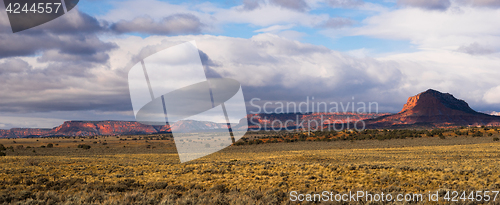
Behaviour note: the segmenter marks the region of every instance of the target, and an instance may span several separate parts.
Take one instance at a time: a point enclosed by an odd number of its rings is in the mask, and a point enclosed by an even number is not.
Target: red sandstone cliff
[[[149,134],[159,132],[161,128],[149,125],[145,125],[137,122],[119,121],[98,121],[94,122],[88,121],[68,121],[53,129],[51,134],[56,135],[84,136],[101,135],[113,135],[136,134]],[[165,129],[168,130],[168,128]]]
[[[83,136],[106,135],[119,135],[142,134],[150,134],[160,132],[169,132],[171,127],[167,126],[157,127],[141,124],[137,122],[119,121],[66,121],[61,125],[52,129],[21,128],[13,128],[9,130],[0,130],[0,137],[10,137],[49,136]]]
[[[430,89],[429,90],[409,98],[402,111],[396,114],[369,121],[370,127],[381,127],[379,128],[416,126],[431,127],[440,127],[478,125],[492,125],[496,126],[500,125],[500,117],[488,115],[486,114],[477,112],[470,108],[468,104],[464,101],[456,98],[452,95],[448,93],[443,93]]]
[[[366,123],[366,128],[397,128],[420,127],[424,128],[477,125],[487,125],[500,126],[500,117],[485,114],[474,111],[465,101],[457,99],[452,95],[447,93],[442,93],[431,89],[408,99],[401,112],[393,115],[369,113],[320,113],[298,114],[256,114],[248,115],[249,122],[248,125],[250,129],[263,128],[264,124],[268,129],[273,127],[272,121],[288,122],[287,127],[293,127],[297,126],[297,122],[307,121],[309,120],[321,123],[323,118],[323,126],[326,122],[335,123],[351,123],[358,120],[364,120]],[[0,130],[0,137],[56,136],[79,136],[114,135],[151,134],[161,132],[171,132],[170,126],[154,126],[141,124],[137,122],[119,121],[67,121],[61,125],[52,129],[20,128],[15,128],[8,130]],[[185,131],[190,131],[193,129],[223,129],[228,127],[225,123],[199,122],[187,120],[174,123],[172,126]],[[274,126],[280,126],[276,122]],[[233,130],[239,130],[237,126]],[[312,127],[316,126],[313,122]]]

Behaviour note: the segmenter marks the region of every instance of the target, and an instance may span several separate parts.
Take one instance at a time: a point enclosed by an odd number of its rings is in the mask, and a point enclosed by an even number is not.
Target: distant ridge
[[[108,135],[127,135],[144,134],[167,133],[172,131],[169,125],[163,126],[156,126],[146,125],[132,121],[66,121],[60,126],[50,129],[28,128],[13,128],[9,130],[0,130],[0,137],[16,138],[17,137],[37,137],[60,136],[85,136]],[[311,113],[297,114],[254,114],[248,115],[248,126],[250,130],[256,130],[259,126],[264,129],[266,126],[271,130],[271,122],[278,120],[283,122],[290,120],[288,124],[290,129],[295,129],[297,125],[296,119],[303,120],[316,120],[321,118],[328,119],[332,121],[344,122],[348,119],[352,121],[357,120],[371,119],[388,114],[344,113]],[[185,120],[173,123],[171,126],[175,127],[184,132],[204,130],[210,130],[227,129],[227,124],[202,121]],[[231,128],[236,131],[243,131],[238,125]]]
[[[395,114],[381,113],[314,113],[256,114],[248,115],[248,129],[254,130],[273,129],[273,121],[285,122],[289,121],[287,127],[279,126],[277,130],[282,129],[293,129],[297,128],[299,122],[311,120],[321,122],[321,119],[331,122],[342,123],[351,123],[362,119],[366,124],[366,128],[371,129],[386,128],[390,129],[409,128],[441,128],[461,126],[500,126],[500,116],[495,116],[477,112],[472,109],[465,101],[456,98],[452,95],[448,93],[442,93],[431,89],[409,98],[400,113]],[[26,128],[13,128],[9,130],[0,130],[0,137],[36,137],[59,136],[84,136],[107,135],[124,135],[166,133],[171,131],[170,125],[162,126],[156,126],[146,125],[132,121],[68,121],[57,127],[50,129]],[[176,127],[183,131],[227,129],[227,123],[220,123],[186,120],[173,123],[171,127]],[[324,124],[323,128],[334,125],[332,124]],[[234,126],[232,130],[239,130],[239,126]],[[313,124],[313,128],[316,129],[317,124]]]
[[[432,89],[430,89],[417,95],[409,98],[407,102],[399,113],[392,115],[386,116],[376,119],[367,121],[368,127],[373,128],[424,127],[432,128],[441,127],[464,126],[478,126],[482,125],[493,126],[500,126],[500,117],[477,112],[470,108],[468,104],[463,100],[458,99],[448,93],[442,93]]]
[[[0,137],[6,137],[10,138],[21,137],[36,137],[59,136],[85,136],[108,135],[128,135],[143,134],[166,133],[171,131],[170,125],[160,126],[156,126],[146,125],[132,121],[66,121],[60,126],[50,129],[28,128],[13,128],[9,130],[0,130]],[[220,123],[193,121],[186,120],[188,121],[181,121],[173,123],[172,127],[177,126],[177,127],[186,128],[182,131],[191,131],[187,128],[194,128],[203,130],[227,128],[226,123]]]

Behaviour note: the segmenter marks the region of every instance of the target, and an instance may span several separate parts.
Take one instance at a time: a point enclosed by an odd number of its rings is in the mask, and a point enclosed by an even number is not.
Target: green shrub
[[[50,142],[47,146],[47,148],[52,148],[54,145],[51,143]]]
[[[2,144],[0,144],[0,151],[6,150],[5,146]]]
[[[0,151],[0,156],[6,156],[6,153]]]
[[[86,149],[90,149],[92,147],[89,145],[83,144],[79,144],[81,145],[78,145],[78,148]]]
[[[238,142],[237,142],[233,145],[240,146],[245,145],[245,142],[240,141]]]
[[[498,137],[494,137],[493,140],[494,141],[499,141],[499,138]]]

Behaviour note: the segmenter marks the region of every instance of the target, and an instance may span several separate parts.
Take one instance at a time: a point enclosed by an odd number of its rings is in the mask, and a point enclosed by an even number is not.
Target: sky
[[[152,48],[195,40],[199,50],[205,54],[204,64],[217,75],[238,80],[241,84],[249,113],[258,111],[250,102],[261,105],[269,101],[271,106],[279,102],[304,102],[308,100],[316,102],[376,102],[379,106],[378,112],[399,112],[408,98],[428,89],[434,89],[464,100],[476,111],[500,111],[500,1],[496,0],[251,0],[192,1],[127,0],[81,0],[76,8],[48,23],[17,33],[12,33],[4,4],[0,2],[0,129],[19,127],[33,127],[52,128],[67,120],[135,120],[128,87],[127,76],[133,59]]]

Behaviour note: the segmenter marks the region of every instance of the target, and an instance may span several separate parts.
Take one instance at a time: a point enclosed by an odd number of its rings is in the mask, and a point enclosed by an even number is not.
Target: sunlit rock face
[[[443,93],[430,89],[417,95],[409,98],[402,111],[396,114],[369,121],[370,127],[376,128],[377,127],[383,128],[394,127],[407,127],[408,125],[412,125],[426,127],[441,127],[477,125],[487,125],[496,126],[500,125],[500,117],[477,112],[470,108],[468,104],[464,101],[456,98],[452,95],[448,93]]]

